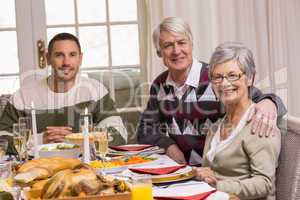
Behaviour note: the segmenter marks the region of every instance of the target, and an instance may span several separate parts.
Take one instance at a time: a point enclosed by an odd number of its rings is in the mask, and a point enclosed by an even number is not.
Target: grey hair
[[[185,22],[182,18],[176,17],[167,17],[169,18],[165,18],[154,30],[152,36],[153,42],[155,47],[157,51],[160,51],[160,46],[159,42],[161,31],[170,31],[188,36],[189,39],[192,43],[193,39],[193,36],[189,24]]]
[[[240,68],[242,72],[246,73],[245,74],[249,79],[254,78],[254,76],[256,72],[254,59],[251,50],[241,43],[237,42],[224,42],[217,47],[211,57],[210,61],[209,74],[209,78],[211,78],[213,72],[216,66],[216,65],[224,63],[228,61],[233,60],[237,61]]]

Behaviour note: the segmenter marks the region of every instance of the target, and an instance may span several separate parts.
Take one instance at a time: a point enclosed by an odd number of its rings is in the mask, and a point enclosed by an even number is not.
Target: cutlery
[[[161,185],[156,185],[156,187],[164,189],[166,188],[173,187],[183,186],[194,185],[203,184],[206,182],[186,182],[182,183],[173,184]]]

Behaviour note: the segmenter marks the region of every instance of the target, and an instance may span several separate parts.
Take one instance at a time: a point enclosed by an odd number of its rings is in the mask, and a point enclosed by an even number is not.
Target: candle
[[[83,130],[84,140],[84,149],[83,147],[84,152],[83,159],[85,161],[83,162],[88,164],[90,161],[90,156],[89,139],[89,119],[88,110],[86,106],[84,114],[84,126]]]
[[[34,107],[34,103],[32,101],[31,103],[31,107],[32,123],[32,132],[33,136],[34,152],[34,157],[35,159],[39,158],[38,145],[37,127],[36,124],[36,115]]]

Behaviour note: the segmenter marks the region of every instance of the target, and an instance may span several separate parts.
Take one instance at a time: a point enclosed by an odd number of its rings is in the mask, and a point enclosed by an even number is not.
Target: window
[[[136,97],[139,90],[138,86],[140,82],[140,39],[138,13],[137,6],[138,0],[46,0],[42,1],[30,0],[14,1],[16,0],[2,0],[0,10],[0,40],[1,44],[0,49],[1,56],[0,63],[0,94],[10,94],[20,87],[20,81],[23,85],[23,79],[20,78],[20,74],[31,72],[37,69],[37,55],[36,42],[40,39],[47,39],[46,43],[56,34],[60,32],[69,32],[77,36],[81,42],[83,54],[83,60],[81,71],[91,77],[99,80],[109,89],[112,97],[116,102],[117,108],[132,107],[137,107],[141,106],[140,99]]]
[[[9,94],[15,91],[19,86],[19,61],[18,57],[17,34],[16,28],[15,5],[15,0],[5,0],[1,2],[0,11],[0,53],[1,57],[0,62],[0,94]]]
[[[45,0],[45,1],[47,36],[48,41],[56,34],[60,32],[69,32],[76,35],[79,39],[82,46],[83,60],[81,71],[90,77],[97,79],[105,85],[110,91],[112,98],[115,99],[117,107],[121,108],[126,107],[133,107],[140,106],[140,100],[135,98],[140,80],[140,64],[138,20],[137,13],[137,0]]]

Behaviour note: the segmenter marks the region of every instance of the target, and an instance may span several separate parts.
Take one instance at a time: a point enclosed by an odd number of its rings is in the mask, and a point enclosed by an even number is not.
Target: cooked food
[[[32,189],[37,190],[42,190],[49,179],[43,179],[45,180],[40,180],[35,182],[31,187]]]
[[[42,158],[29,161],[25,163],[18,169],[17,173],[18,173],[14,178],[17,182],[26,183],[28,183],[34,180],[44,179],[50,177],[59,171],[67,169],[73,169],[81,163],[78,159],[68,158],[56,157],[52,157],[50,158]]]
[[[90,163],[91,166],[95,168],[110,168],[123,166],[137,164],[145,163],[149,162],[153,160],[155,160],[155,158],[148,157],[142,156],[136,155],[138,156],[132,156],[124,158],[113,160],[108,162],[108,161],[103,162],[103,161],[98,160],[92,161]]]
[[[43,189],[41,195],[42,193],[41,199],[55,199],[63,197],[74,196],[79,196],[96,195],[105,191],[106,195],[109,190],[111,194],[122,192],[129,191],[129,187],[127,185],[124,181],[114,180],[111,181],[106,179],[102,176],[98,176],[92,169],[85,165],[81,165],[76,168],[72,170],[70,169],[64,170],[57,173],[50,179],[48,180]]]
[[[83,144],[83,142],[84,138],[82,133],[74,133],[72,134],[66,135],[65,139],[67,143],[70,143],[75,144],[82,148]],[[94,141],[94,136],[91,132],[89,135],[89,139],[91,143],[92,142]]]
[[[60,150],[70,149],[79,148],[79,146],[75,144],[71,144],[63,143],[61,144],[60,144],[49,146],[44,147],[39,150],[43,151],[47,151]]]
[[[57,157],[53,157],[51,158],[42,158],[30,161],[24,164],[18,169],[18,173],[15,177],[16,182],[29,183],[30,181],[31,188],[28,192],[28,196],[38,199],[56,199],[64,197],[78,196],[103,195],[112,195],[116,193],[122,193],[130,190],[126,182],[114,179],[113,177],[106,177],[97,175],[95,169],[83,163],[76,159],[69,159]]]
[[[83,140],[83,134],[81,133],[75,133],[71,134],[66,135],[65,139],[66,137],[66,139],[75,140]],[[94,139],[94,135],[91,133],[90,135],[89,133],[89,138],[90,140]]]

